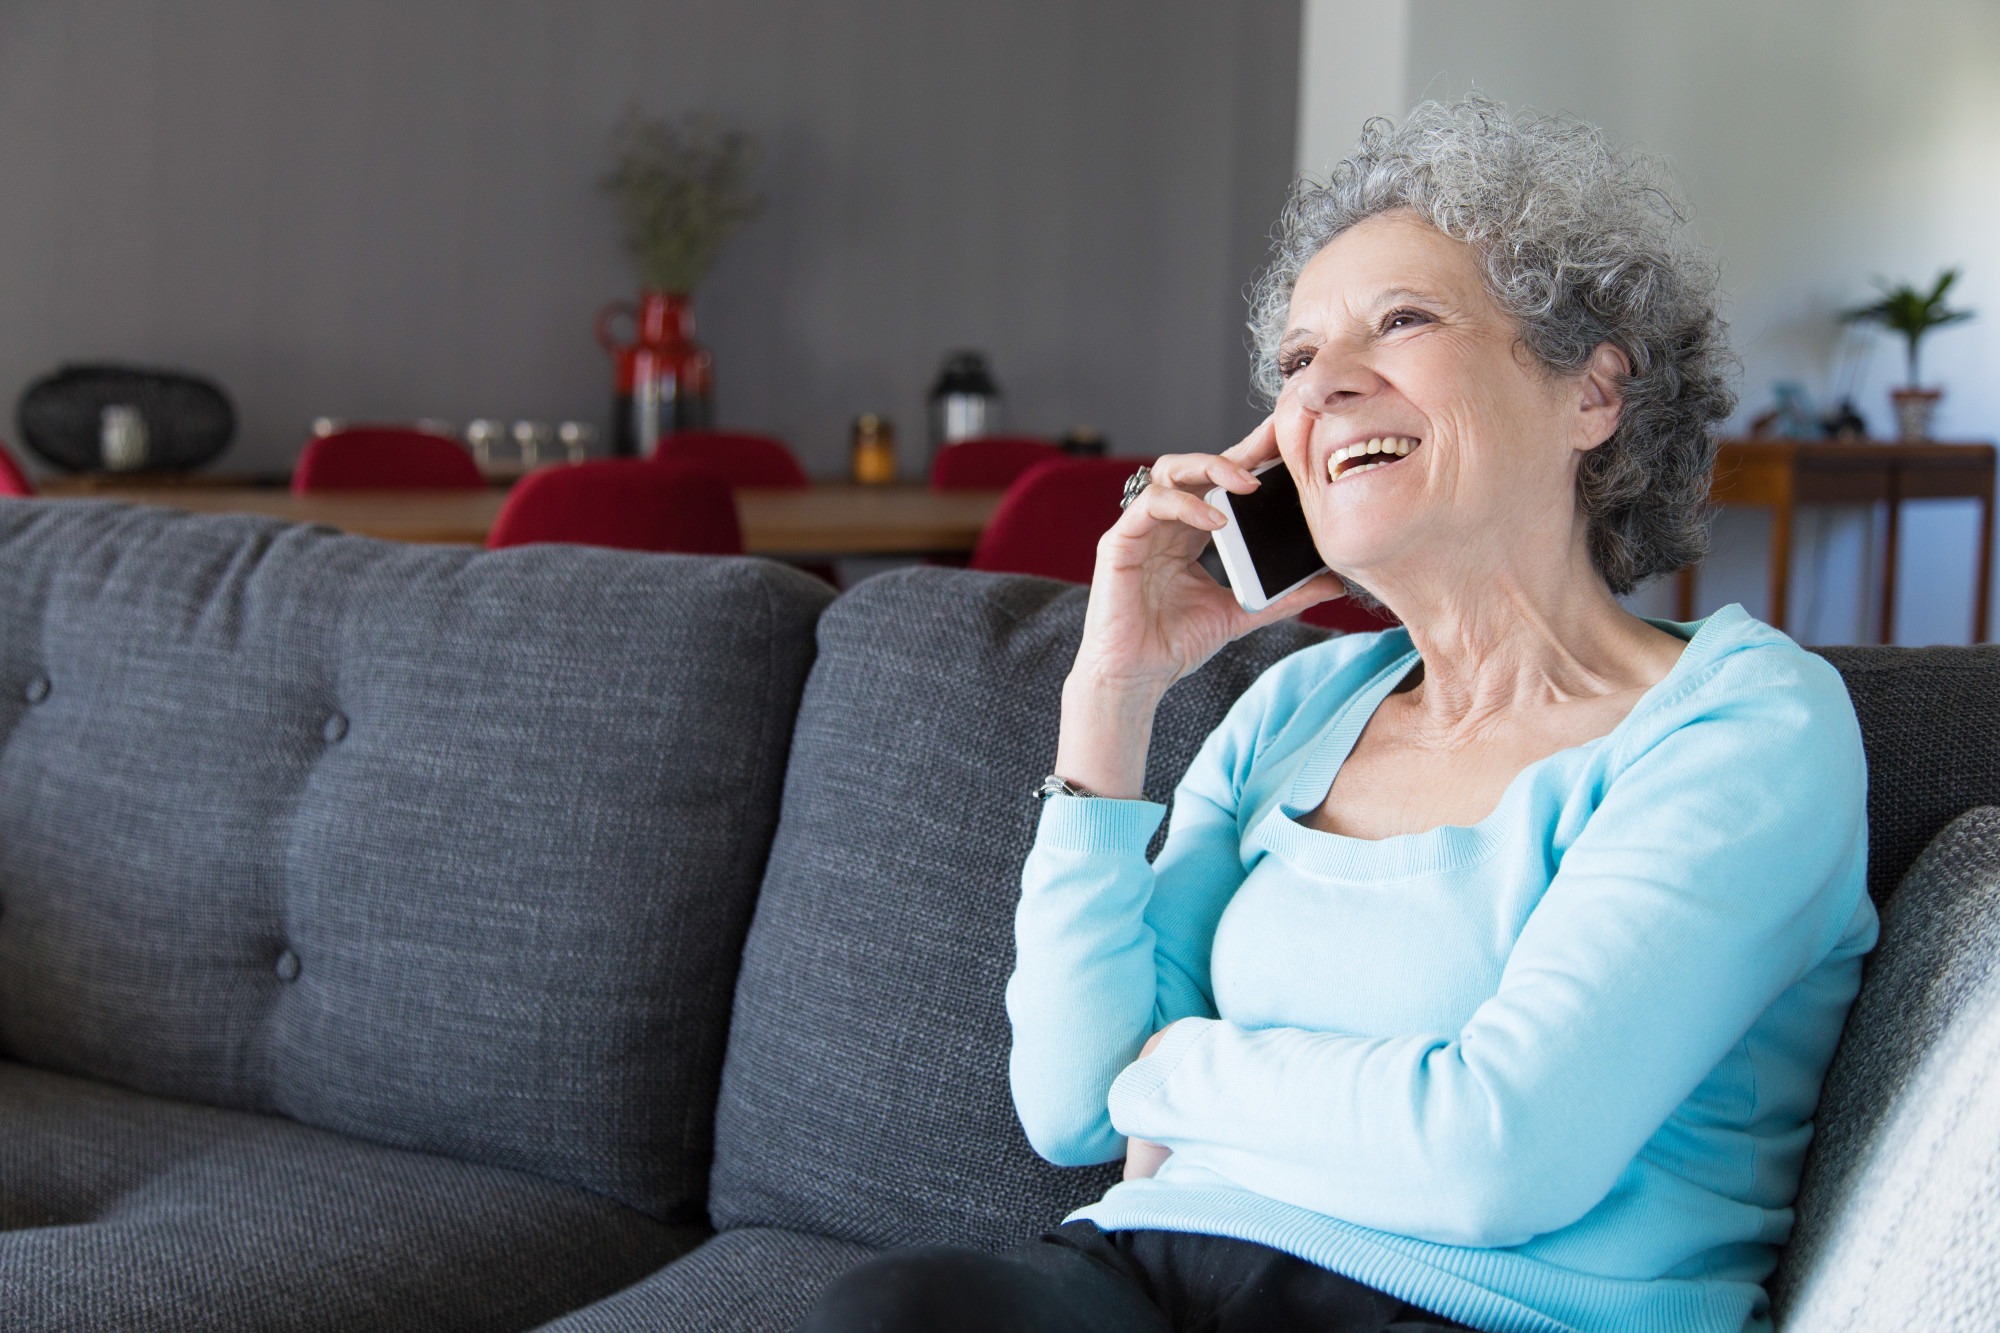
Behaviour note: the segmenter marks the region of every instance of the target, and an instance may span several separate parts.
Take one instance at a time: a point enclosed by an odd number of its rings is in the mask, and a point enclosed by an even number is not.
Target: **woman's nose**
[[[1316,350],[1310,362],[1296,373],[1300,406],[1309,411],[1322,413],[1346,407],[1374,392],[1381,382],[1357,351],[1334,339]]]

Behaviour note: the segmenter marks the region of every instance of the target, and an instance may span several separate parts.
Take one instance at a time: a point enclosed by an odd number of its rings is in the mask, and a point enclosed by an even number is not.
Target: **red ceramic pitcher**
[[[695,341],[693,313],[688,295],[645,290],[639,303],[613,302],[599,310],[594,323],[598,341],[615,360],[615,390],[612,444],[615,455],[653,455],[660,436],[677,430],[710,428],[713,424],[713,374],[711,353]],[[613,327],[621,317],[632,320],[634,337],[620,342]]]

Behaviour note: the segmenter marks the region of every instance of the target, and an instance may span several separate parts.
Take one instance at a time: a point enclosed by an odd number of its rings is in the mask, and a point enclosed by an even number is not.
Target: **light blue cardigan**
[[[1150,802],[1055,797],[1046,803],[1017,913],[1017,966],[1008,986],[1014,1100],[1031,1143],[1053,1163],[1079,1165],[1118,1157],[1128,1133],[1174,1150],[1156,1178],[1122,1184],[1075,1215],[1107,1229],[1155,1228],[1234,1236],[1279,1248],[1480,1329],[1729,1333],[1768,1325],[1762,1282],[1785,1235],[1817,1093],[1878,926],[1866,889],[1865,761],[1853,709],[1835,669],[1734,605],[1694,624],[1653,623],[1690,641],[1678,662],[1611,734],[1529,765],[1480,824],[1365,841],[1304,827],[1373,710],[1418,661],[1403,630],[1333,639],[1281,661],[1247,691],[1189,766],[1158,861],[1144,857],[1164,809]],[[1173,1024],[1151,1057],[1136,1059],[1143,1041]]]

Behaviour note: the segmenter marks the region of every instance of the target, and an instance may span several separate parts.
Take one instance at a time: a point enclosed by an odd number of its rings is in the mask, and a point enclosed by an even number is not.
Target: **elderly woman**
[[[1576,122],[1518,120],[1477,98],[1372,124],[1328,185],[1298,188],[1255,308],[1260,377],[1276,394],[1271,419],[1223,454],[1167,456],[1101,544],[1080,651],[1063,695],[1060,743],[1018,909],[1018,964],[1008,988],[1014,1098],[1031,1143],[1054,1163],[1080,1165],[1126,1155],[1125,1181],[1044,1238],[1007,1257],[936,1248],[886,1256],[836,1283],[812,1328],[1735,1331],[1769,1325],[1762,1286],[1785,1235],[1818,1089],[1877,928],[1865,885],[1864,760],[1853,709],[1834,670],[1734,606],[1687,625],[1633,616],[1616,596],[1700,556],[1713,427],[1732,406],[1711,283],[1660,180]],[[1379,598],[1402,628],[1333,639],[1280,661],[1242,697],[1187,770],[1158,859],[1144,854],[1164,811],[1141,791],[1152,715],[1164,691],[1232,638],[1342,590]],[[1328,575],[1252,617],[1196,563],[1222,516],[1202,495],[1255,489],[1254,467],[1279,457],[1294,476]]]

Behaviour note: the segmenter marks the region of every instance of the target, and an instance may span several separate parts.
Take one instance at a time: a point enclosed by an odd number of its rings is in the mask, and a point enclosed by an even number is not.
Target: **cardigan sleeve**
[[[1109,1100],[1116,1129],[1164,1143],[1189,1159],[1263,1195],[1384,1231],[1455,1245],[1509,1246],[1576,1221],[1605,1197],[1644,1145],[1778,997],[1858,934],[1872,944],[1875,918],[1865,893],[1865,771],[1859,732],[1844,687],[1831,667],[1797,653],[1806,662],[1783,682],[1750,671],[1740,687],[1702,690],[1615,772],[1518,936],[1495,991],[1458,1031],[1373,1037],[1279,1027],[1251,1031],[1211,1017],[1187,1020],[1117,1078]]]
[[[1149,801],[1054,797],[1045,801],[1035,842],[1025,864],[1016,921],[1016,965],[1005,992],[1011,1028],[1010,1083],[1019,1119],[1034,1150],[1057,1165],[1084,1165],[1111,1160],[1124,1153],[1124,1138],[1111,1124],[1106,1100],[1113,1081],[1155,1032],[1182,1017],[1216,1015],[1208,963],[1221,913],[1244,878],[1237,808],[1273,690],[1286,672],[1275,670],[1258,679],[1205,741],[1175,792],[1169,830],[1157,860],[1149,864],[1145,853],[1165,808]]]

